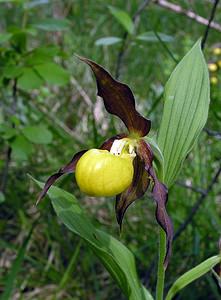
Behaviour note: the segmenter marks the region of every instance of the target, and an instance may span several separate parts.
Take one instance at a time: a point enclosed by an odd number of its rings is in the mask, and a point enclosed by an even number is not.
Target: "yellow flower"
[[[218,78],[216,76],[212,76],[210,79],[211,84],[216,85],[218,82]]]
[[[208,68],[210,72],[214,72],[217,71],[218,67],[215,63],[209,63],[208,66]]]
[[[216,47],[216,48],[213,49],[213,54],[216,55],[221,55],[221,48]]]
[[[129,153],[116,153],[116,154],[111,151],[95,149],[91,149],[84,154],[79,160],[77,164],[75,174],[77,183],[81,191],[88,195],[93,196],[113,196],[121,193],[127,189],[131,185],[133,178],[134,171],[133,164],[133,160],[134,156]]]

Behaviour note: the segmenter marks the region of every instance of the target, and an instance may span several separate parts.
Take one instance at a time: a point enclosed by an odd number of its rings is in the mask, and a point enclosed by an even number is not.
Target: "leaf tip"
[[[40,193],[39,196],[38,196],[36,201],[35,206],[39,206],[38,205],[40,202],[42,198]]]

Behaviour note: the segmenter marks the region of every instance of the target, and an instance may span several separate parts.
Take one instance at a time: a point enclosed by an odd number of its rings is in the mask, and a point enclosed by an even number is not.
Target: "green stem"
[[[27,24],[29,11],[27,7],[24,9],[24,13],[22,19],[22,26],[21,24],[22,29],[25,29]],[[29,0],[27,0],[26,2],[26,6],[28,4]]]
[[[164,260],[166,252],[166,235],[163,229],[160,226],[159,231],[159,247],[158,268],[157,277],[156,296],[156,300],[163,300],[164,288],[165,271],[164,266]]]

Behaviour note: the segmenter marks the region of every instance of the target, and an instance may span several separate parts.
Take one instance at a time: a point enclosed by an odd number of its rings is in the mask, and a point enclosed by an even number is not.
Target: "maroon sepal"
[[[150,145],[143,140],[141,140],[143,139],[139,140],[137,149],[136,151],[138,156],[142,157],[141,158],[145,163],[145,168],[148,173],[149,168],[152,167],[153,157],[153,153],[151,148]]]
[[[157,221],[161,227],[162,227],[165,232],[167,236],[167,250],[166,255],[164,261],[164,266],[166,270],[171,254],[173,235],[173,228],[171,220],[166,210],[166,205],[168,198],[168,194],[167,187],[159,181],[154,171],[152,164],[153,158],[153,154],[151,148],[148,143],[147,144],[144,140],[140,140],[139,145],[137,151],[138,155],[145,161],[145,168],[147,172],[153,181],[153,183],[154,183],[152,192],[154,200],[155,200],[157,205],[156,210],[156,217]]]
[[[166,234],[166,254],[164,260],[164,267],[166,270],[171,254],[172,250],[173,232],[173,227],[172,222],[166,210],[166,205],[168,198],[168,192],[167,187],[158,180],[154,171],[152,167],[148,171],[153,180],[154,184],[152,192],[154,200],[156,201],[156,217],[157,221],[161,227],[162,227]]]
[[[98,96],[102,97],[104,102],[105,107],[108,112],[117,116],[122,120],[128,129],[130,133],[134,133],[141,137],[146,136],[150,130],[151,125],[151,121],[145,118],[139,114],[135,107],[135,100],[132,92],[130,88],[126,85],[112,78],[112,76],[101,66],[97,64],[91,60],[78,56],[79,59],[88,64],[91,68],[96,78],[98,91]]]
[[[77,163],[80,158],[87,150],[82,150],[74,155],[70,162],[63,167],[58,170],[58,172],[50,176],[47,180],[42,191],[40,193],[37,200],[36,205],[44,198],[47,192],[53,183],[59,178],[63,175],[66,174],[74,172]]]
[[[117,135],[112,137],[106,140],[99,148],[99,149],[106,150],[110,151],[111,148],[113,143],[115,140],[119,140],[124,138],[128,136],[127,134],[119,134]]]
[[[132,183],[127,190],[117,196],[116,199],[115,210],[118,223],[121,230],[123,218],[126,211],[130,204],[131,204],[136,200],[142,197],[146,191],[149,185],[150,181],[150,177],[148,171],[152,165],[153,155],[152,151],[149,145],[144,141],[140,140],[137,147],[136,152],[136,156],[133,163],[134,165],[134,174]]]
[[[145,169],[145,164],[143,160],[138,156],[136,156],[133,163],[134,165],[134,174],[132,183],[127,190],[120,194],[116,196],[115,212],[116,214],[117,221],[119,225],[121,230],[122,226],[122,222],[126,211],[129,206],[136,200],[142,197],[146,191],[148,187],[150,182],[148,174]]]

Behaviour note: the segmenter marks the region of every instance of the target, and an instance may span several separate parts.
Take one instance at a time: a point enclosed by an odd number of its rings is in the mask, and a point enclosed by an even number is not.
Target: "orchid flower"
[[[167,187],[159,181],[153,167],[153,162],[154,156],[150,146],[143,138],[149,133],[151,126],[151,121],[145,118],[139,114],[135,107],[135,100],[131,89],[126,85],[114,79],[103,67],[88,59],[79,56],[80,60],[88,64],[91,68],[96,78],[97,84],[98,94],[103,100],[106,110],[111,114],[118,116],[123,122],[128,129],[128,133],[124,133],[114,136],[107,140],[97,149],[83,150],[74,155],[70,162],[48,178],[38,198],[37,204],[44,197],[51,186],[58,178],[65,174],[76,172],[76,180],[80,190],[88,195],[95,196],[112,196],[116,195],[116,201],[115,208],[117,221],[121,228],[123,219],[127,208],[136,200],[142,197],[150,186],[153,197],[156,202],[156,220],[166,233],[167,239],[167,252],[164,261],[164,266],[166,269],[171,253],[171,248],[173,236],[173,226],[166,210],[166,205],[168,197]]]

